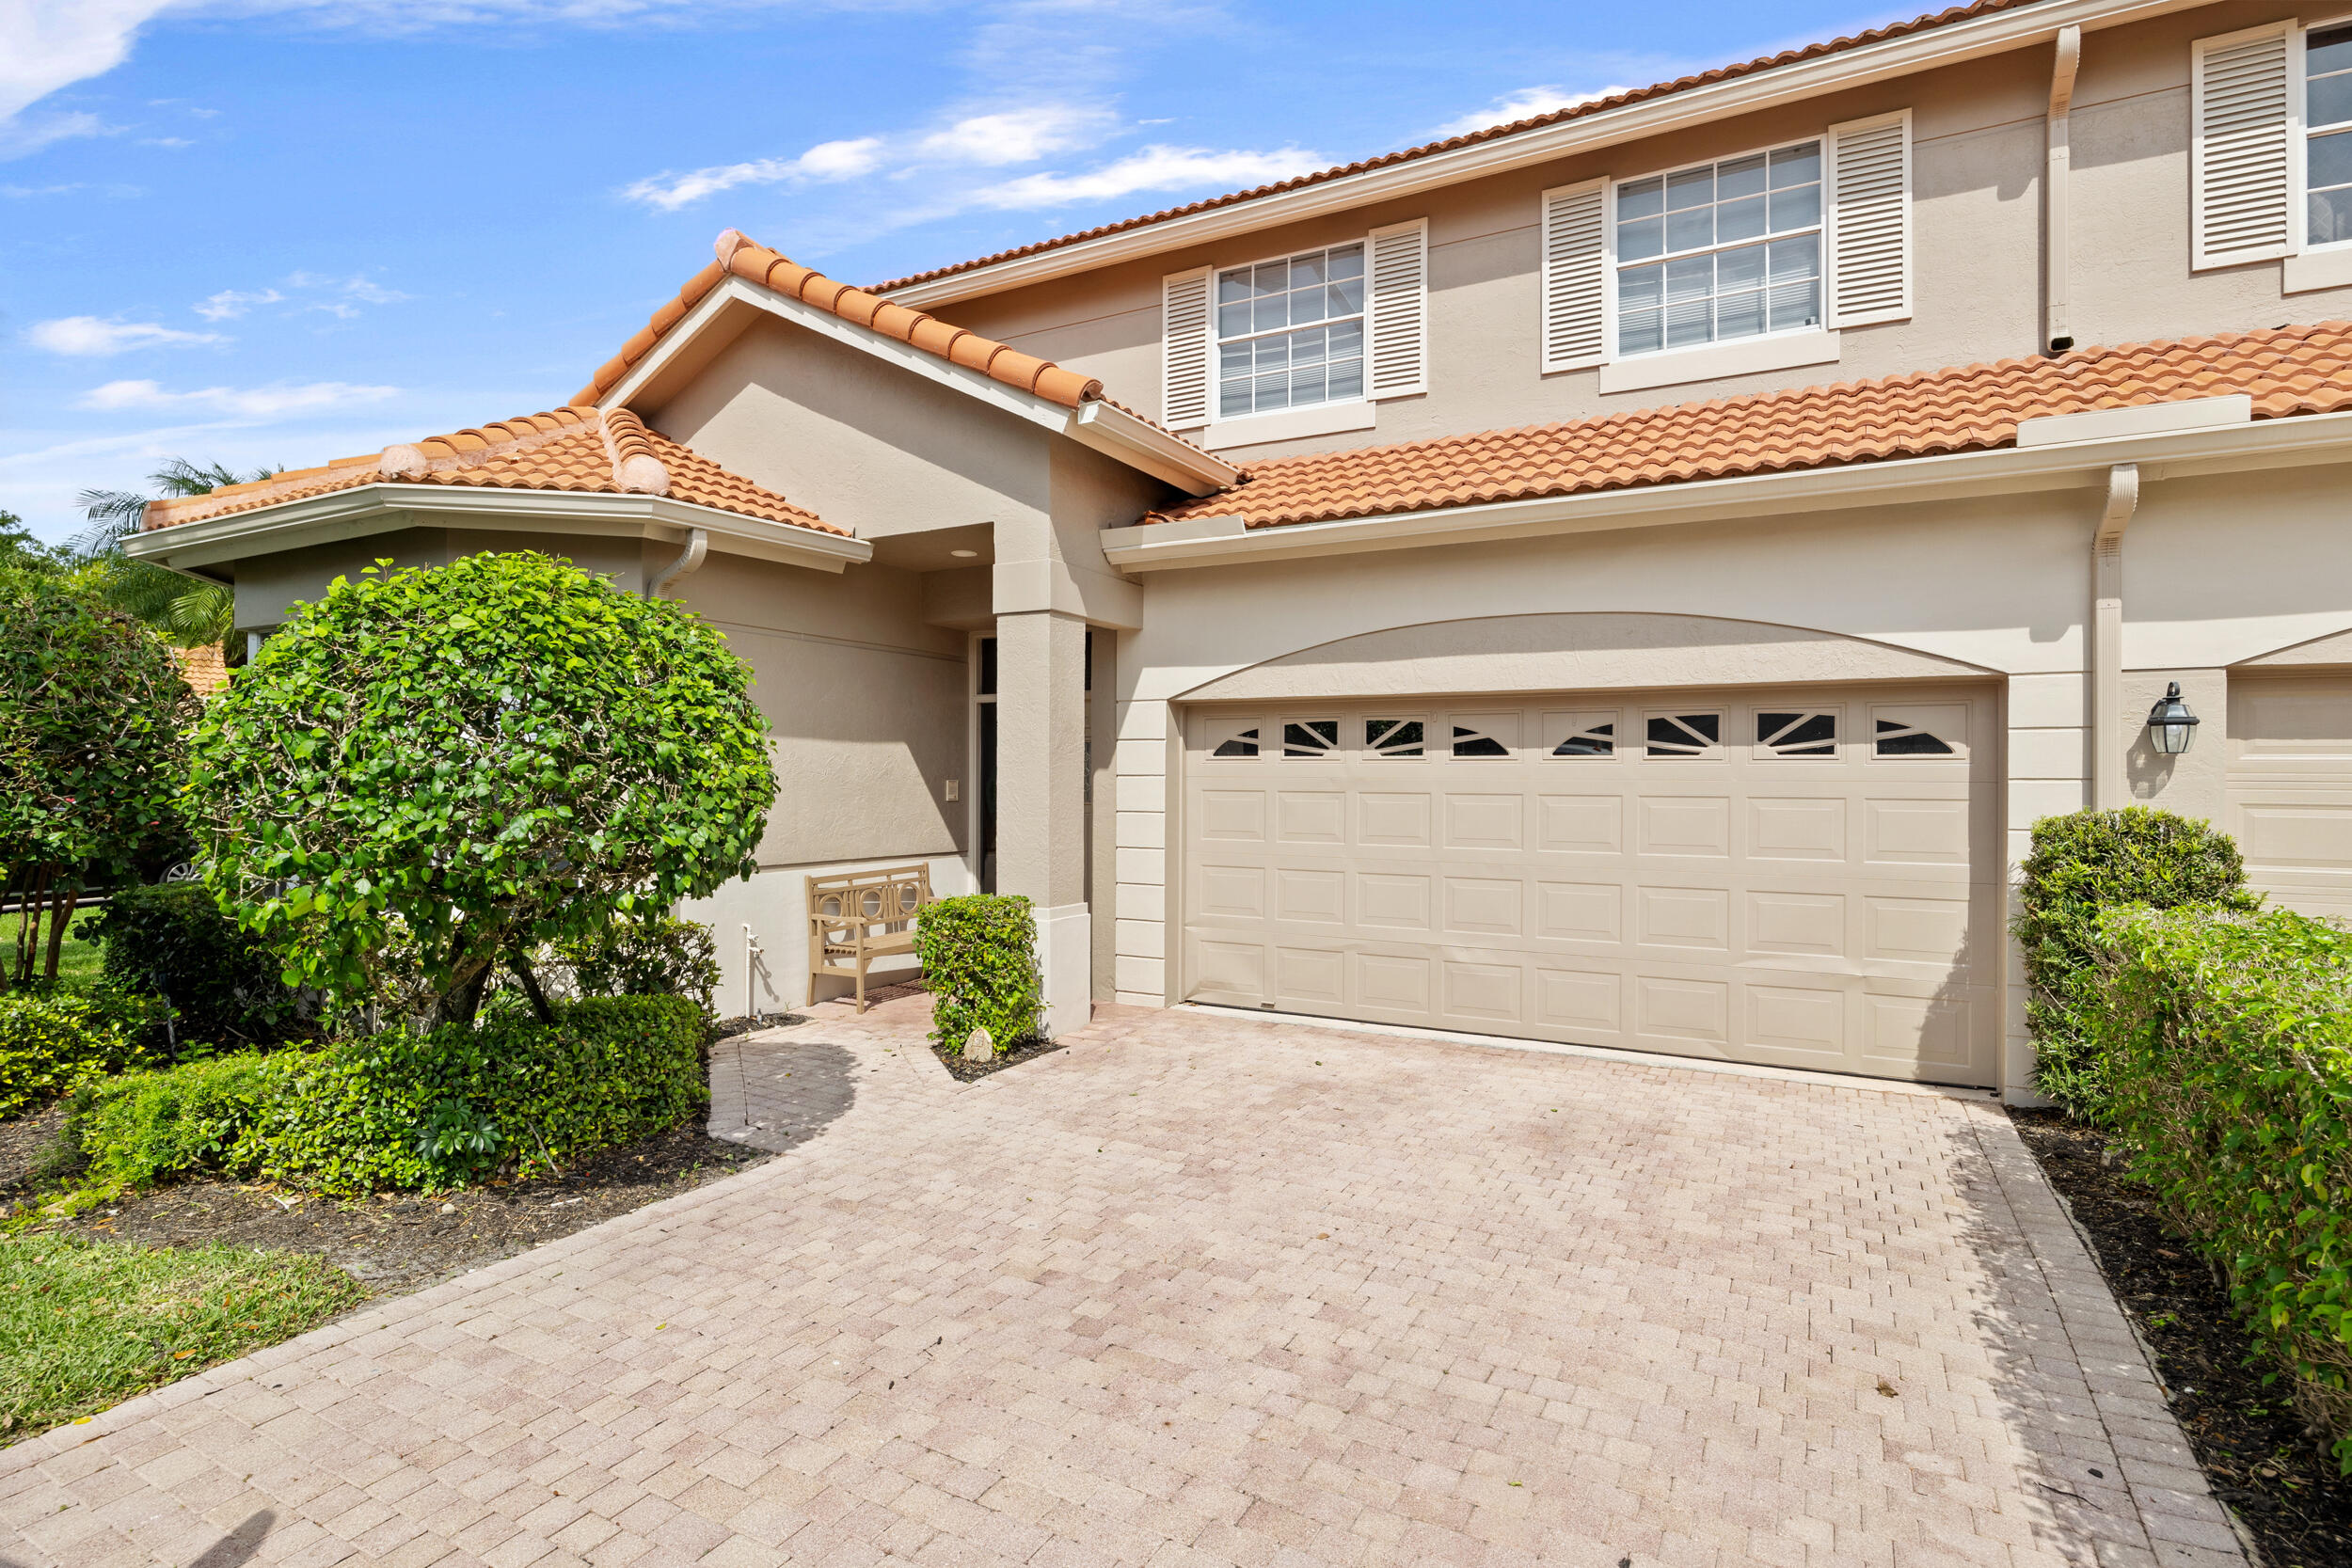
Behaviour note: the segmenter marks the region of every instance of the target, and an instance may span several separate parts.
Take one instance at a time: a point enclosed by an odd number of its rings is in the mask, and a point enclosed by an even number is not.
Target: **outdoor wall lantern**
[[[2200,721],[2182,699],[2178,682],[2169,682],[2166,696],[2153,705],[2146,724],[2157,752],[2176,756],[2189,751]]]

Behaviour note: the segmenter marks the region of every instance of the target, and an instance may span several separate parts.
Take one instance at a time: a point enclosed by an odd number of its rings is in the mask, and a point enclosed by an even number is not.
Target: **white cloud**
[[[208,321],[218,321],[242,317],[253,307],[278,303],[286,297],[274,288],[266,288],[259,291],[247,292],[226,290],[217,293],[193,307],[194,312]]]
[[[195,145],[191,139],[174,136],[139,138],[137,145],[154,147],[171,150],[184,149]]]
[[[20,116],[0,120],[0,160],[18,159],[61,140],[115,134],[118,128],[106,124],[96,116],[86,111],[39,117]]]
[[[398,396],[399,388],[331,382],[275,385],[248,389],[215,387],[180,392],[167,391],[154,380],[119,380],[101,385],[76,401],[77,407],[97,411],[202,410],[246,419],[268,420],[352,406]]]
[[[83,356],[109,356],[133,349],[166,345],[215,343],[227,341],[218,334],[183,331],[155,324],[77,316],[40,322],[29,328],[26,335],[33,345],[52,354]]]
[[[963,205],[1009,210],[1027,210],[1109,199],[1149,191],[1169,191],[1212,186],[1226,189],[1247,188],[1289,179],[1328,166],[1327,160],[1316,152],[1292,148],[1272,151],[1212,150],[1152,145],[1095,169],[1074,173],[1041,172],[972,191]]]
[[[8,46],[0,52],[0,126],[54,90],[113,69],[126,58],[137,29],[167,5],[168,0],[9,0],[5,8]]]
[[[1117,122],[1107,110],[1076,104],[1043,104],[1019,109],[971,116],[918,139],[913,150],[918,157],[944,162],[995,166],[1032,162],[1057,151],[1094,144]]]
[[[682,175],[665,174],[634,182],[622,194],[664,211],[675,211],[708,196],[744,185],[796,184],[837,182],[871,172],[879,164],[882,144],[879,138],[867,137],[822,142],[794,158],[755,160],[698,169]]]
[[[1524,89],[1432,129],[1431,135],[1441,140],[1590,103],[1630,90],[1623,85],[1612,85],[1586,91],[1571,92],[1548,85]]]

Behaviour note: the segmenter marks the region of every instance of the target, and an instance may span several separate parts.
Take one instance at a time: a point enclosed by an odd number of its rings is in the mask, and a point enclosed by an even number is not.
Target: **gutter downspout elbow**
[[[2128,804],[2122,718],[2122,540],[2139,501],[2138,465],[2126,462],[2110,467],[2106,501],[2092,544],[2092,600],[2089,654],[2090,666],[2092,804],[2100,810],[2115,810]]]
[[[2044,240],[2045,289],[2042,351],[2053,356],[2074,347],[2069,320],[2068,184],[2071,166],[2070,114],[2081,48],[2081,26],[2070,24],[2058,30],[2048,104],[2044,181]]]
[[[699,568],[707,555],[707,532],[700,527],[690,530],[687,543],[681,554],[649,582],[644,591],[645,597],[658,599],[672,583]]]

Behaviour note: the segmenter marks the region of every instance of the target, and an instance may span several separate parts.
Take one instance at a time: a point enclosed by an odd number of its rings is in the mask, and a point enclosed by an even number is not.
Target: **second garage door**
[[[1184,992],[1196,1001],[1957,1084],[1994,1083],[2000,903],[1994,813],[1994,693],[1987,688],[1933,687],[1332,703],[1187,713],[1183,881]]]

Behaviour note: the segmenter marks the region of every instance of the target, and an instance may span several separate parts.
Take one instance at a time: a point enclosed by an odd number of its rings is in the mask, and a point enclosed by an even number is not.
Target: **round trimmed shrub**
[[[2026,1018],[2037,1047],[2035,1086],[2074,1116],[2100,1120],[2107,1104],[2107,1057],[2098,1042],[2101,1015],[2108,1005],[2105,978],[2108,949],[2099,937],[2098,921],[2104,911],[2125,905],[2167,909],[2192,904],[2251,911],[2261,897],[2246,890],[2242,858],[2230,836],[2207,823],[2147,806],[2089,811],[2041,819],[2032,830],[2032,850],[2024,864],[2015,933],[2023,950],[2027,985]]]

